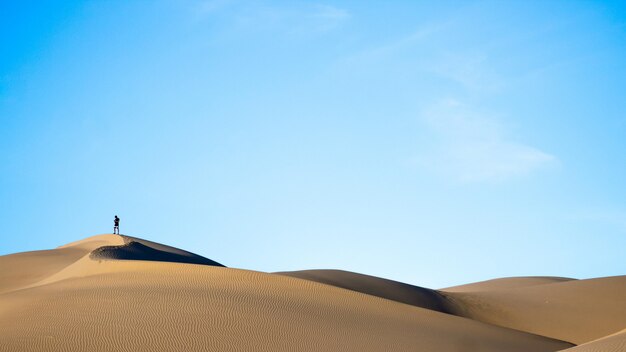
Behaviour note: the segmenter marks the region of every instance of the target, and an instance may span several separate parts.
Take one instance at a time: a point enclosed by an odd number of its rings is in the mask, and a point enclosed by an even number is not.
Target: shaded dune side
[[[502,290],[532,286],[550,284],[568,281],[576,280],[576,279],[561,277],[544,277],[538,276],[536,277],[515,277],[501,278],[461,285],[441,289],[438,291],[453,292],[472,292],[489,291]]]
[[[204,258],[202,259],[208,260],[208,259],[191,252],[182,249],[143,239],[124,235],[121,235],[125,243],[133,242],[137,242],[141,244],[156,250],[169,253],[177,254],[183,256]]]
[[[155,261],[195,264],[224,267],[224,265],[204,257],[187,252],[180,253],[180,251],[170,251],[166,249],[156,249],[151,246],[144,244],[133,239],[129,239],[126,244],[114,246],[105,246],[97,248],[91,252],[90,257],[96,260],[108,260],[113,259],[120,260],[132,260]]]
[[[475,292],[440,292],[448,298],[452,314],[491,324],[510,328],[577,344],[583,344],[607,336],[623,329],[626,325],[626,275],[602,278],[566,281],[557,283],[491,291]]]
[[[124,235],[110,234],[103,234],[90,237],[61,246],[56,249],[75,248],[79,248],[91,252],[90,258],[100,260],[116,259],[127,260],[165,261],[216,266],[225,266],[217,262],[188,251],[139,238]]]
[[[449,304],[446,297],[434,290],[429,289],[391,280],[347,271],[337,270],[302,270],[304,271],[280,272],[274,273],[283,275],[313,281],[375,296],[406,304],[441,312],[446,313],[450,313]]]
[[[459,316],[486,323],[579,344],[588,342],[618,331],[626,326],[626,277],[603,278],[587,280],[579,280],[557,277],[524,277],[499,279],[454,287],[443,290],[433,290],[381,278],[339,270],[304,270],[306,271],[278,272],[277,274],[318,282],[419,307]],[[615,344],[618,338],[610,340]]]
[[[574,352],[622,352],[626,351],[626,328],[618,333],[610,335],[606,337],[571,348],[563,350],[561,351]]]

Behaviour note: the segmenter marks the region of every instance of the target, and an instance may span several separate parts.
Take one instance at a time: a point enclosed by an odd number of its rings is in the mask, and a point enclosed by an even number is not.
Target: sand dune
[[[489,305],[482,313],[470,298],[488,300],[484,293],[442,292],[360,274],[332,270],[308,271],[274,274],[227,268],[216,262],[179,249],[131,237],[112,235],[100,235],[66,245],[54,250],[23,253],[0,257],[0,351],[165,351],[178,350],[201,351],[536,351],[554,351],[572,348],[572,344],[554,339],[445,313],[449,305],[469,316],[475,314],[481,320],[497,320]],[[504,289],[491,291],[497,304],[517,304],[515,295],[507,302]],[[621,336],[588,343],[591,349],[594,343],[619,345]],[[581,295],[593,301],[596,291],[583,290]],[[603,316],[582,310],[582,313],[601,320]],[[619,320],[608,317],[608,326],[614,326]],[[551,323],[564,324],[558,315]],[[568,296],[563,289],[558,291],[560,296]],[[543,288],[563,283],[535,286]],[[604,285],[604,280],[591,286]],[[617,289],[608,282],[608,289]]]
[[[452,292],[470,292],[491,291],[507,289],[511,289],[532,286],[548,284],[574,280],[576,279],[560,277],[513,277],[511,278],[502,278],[462,285],[441,289],[441,291]]]
[[[578,344],[588,342],[620,330],[626,326],[626,276],[588,280],[580,280],[558,277],[525,277],[497,279],[438,290],[423,288],[381,278],[338,270],[306,270],[301,271],[277,273],[352,290],[412,305],[468,318],[500,326],[511,328]]]
[[[88,252],[77,248],[66,248],[62,249],[37,251],[13,254],[4,256],[0,256],[0,293],[20,288],[42,280],[78,260]]]
[[[302,270],[304,271],[282,272],[278,272],[278,274],[314,281],[375,296],[419,307],[447,313],[449,304],[447,302],[447,298],[436,291],[429,289],[381,278],[352,272],[337,270]]]
[[[619,276],[584,280],[574,280],[506,289],[500,288],[493,291],[467,292],[442,292],[452,303],[450,309],[454,314],[497,325],[511,328],[578,344],[588,342],[622,330],[626,325],[626,276]]]
[[[60,248],[79,248],[85,250],[90,251],[93,259],[103,260],[112,259],[135,260],[160,261],[175,262],[206,265],[223,266],[223,265],[212,260],[184,250],[139,238],[123,235],[107,235],[94,236],[59,247]]]
[[[492,324],[579,342],[589,341],[598,336],[603,336],[626,325],[626,296],[625,277],[585,280],[580,284],[575,284],[562,290],[544,287],[513,294],[517,289],[579,280],[560,277],[520,277],[496,279],[437,290],[428,289],[386,279],[355,273],[337,270],[306,270],[300,271],[276,273],[348,289],[416,306],[451,314],[462,316]],[[558,298],[558,305],[545,299],[543,303],[550,306],[550,312],[545,315],[554,317],[550,319],[539,318],[534,309],[544,310],[545,307],[536,305],[549,294]],[[457,295],[465,292],[479,292],[473,295]],[[563,320],[564,324],[551,324],[555,320]],[[578,286],[584,286],[582,292]],[[493,291],[505,291],[500,294]],[[537,322],[538,318],[545,323]],[[596,280],[602,281],[595,285]]]
[[[206,258],[190,253],[180,253],[163,250],[158,250],[153,247],[134,240],[129,240],[125,243],[118,246],[104,246],[96,249],[91,252],[91,258],[98,260],[107,259],[145,260],[152,261],[166,262],[223,266],[222,264]]]
[[[626,351],[626,329],[625,329],[617,333],[583,344],[582,345],[564,350],[568,352],[622,352]]]

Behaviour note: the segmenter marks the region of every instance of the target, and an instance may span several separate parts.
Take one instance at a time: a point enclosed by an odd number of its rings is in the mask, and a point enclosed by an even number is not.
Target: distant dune
[[[305,271],[283,272],[278,272],[278,274],[309,280],[375,296],[411,305],[436,311],[449,313],[449,304],[446,297],[435,290],[428,289],[399,282],[371,276],[350,272],[338,270],[303,270]]]
[[[568,349],[565,351],[572,352],[622,352],[626,351],[626,329],[619,332],[581,345],[573,348]]]
[[[435,290],[360,274],[336,270],[308,270],[296,272],[268,273],[228,268],[214,261],[183,250],[128,236],[98,235],[51,250],[0,256],[0,351],[366,351],[435,351],[439,352],[478,351],[536,351],[609,352],[626,351],[626,276],[585,280],[558,278],[510,278]]]
[[[450,311],[454,314],[483,322],[532,333],[578,344],[585,343],[619,331],[626,327],[626,276],[620,276],[583,280],[558,280],[549,284],[541,284],[519,287],[516,283],[512,289],[499,288],[493,291],[463,292],[442,292],[451,302]]]
[[[510,278],[502,278],[478,282],[441,289],[441,291],[450,292],[478,292],[504,290],[512,289],[531,286],[541,285],[561,282],[575,280],[571,278],[557,277],[512,277]]]

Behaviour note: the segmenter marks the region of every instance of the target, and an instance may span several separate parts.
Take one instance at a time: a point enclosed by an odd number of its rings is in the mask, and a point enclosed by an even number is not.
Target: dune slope
[[[223,265],[209,259],[193,254],[181,254],[174,252],[166,251],[157,249],[134,240],[129,240],[122,245],[112,246],[106,246],[100,247],[91,252],[91,258],[98,260],[114,259],[133,260],[156,261],[172,262],[218,266],[223,266]]]
[[[114,259],[160,261],[178,262],[218,266],[224,265],[192,253],[172,247],[134,237],[109,234],[92,236],[88,238],[61,246],[56,249],[35,251],[0,256],[0,267],[6,270],[0,270],[0,293],[31,286],[40,281],[45,281],[58,272],[71,265],[83,257],[88,255],[97,260],[110,260]]]
[[[143,243],[119,236],[98,236],[56,249],[58,257],[69,256],[48,273],[39,272],[37,278],[50,274],[38,281],[0,294],[0,351],[166,351],[177,350],[200,351],[456,351],[555,351],[571,347],[569,343],[487,324],[320,283],[279,275],[185,262],[155,261],[154,255],[163,258],[173,254],[185,257],[190,253],[151,242]]]
[[[575,280],[576,279],[561,277],[513,277],[509,278],[502,278],[461,285],[442,289],[439,291],[452,292],[474,292],[489,291],[504,290],[532,286],[549,284]]]
[[[589,342],[569,349],[563,350],[565,352],[622,352],[626,351],[626,328],[618,333],[607,336],[600,339]]]
[[[605,336],[626,327],[626,277],[580,280],[558,277],[519,277],[496,279],[438,290],[433,290],[366,275],[337,270],[305,270],[290,272],[279,272],[279,274],[318,282],[441,312],[469,318],[487,323],[528,332],[578,344],[588,342]]]
[[[218,266],[225,266],[209,259],[184,250],[135,237],[120,235],[100,235],[88,238],[84,240],[72,243],[60,248],[70,248],[77,247],[86,248],[91,251],[91,258],[99,260],[115,259],[130,260],[161,261],[195,264]]]
[[[440,292],[446,296],[451,304],[450,309],[453,314],[492,324],[511,328],[578,344],[582,344],[603,337],[626,328],[626,276],[619,276],[584,280],[575,280],[490,291],[470,292]]]
[[[317,282],[363,293],[411,305],[446,313],[449,313],[447,298],[434,290],[411,285],[404,283],[386,279],[347,271],[337,270],[302,270],[304,271],[278,272],[277,274],[284,275]]]
[[[136,261],[105,261],[98,263],[86,257],[80,265],[97,267],[88,270],[99,274],[74,278],[69,277],[47,284],[0,295],[0,338],[5,351],[82,350],[162,351],[169,350],[228,351],[254,350],[279,351],[293,350],[306,351],[414,351],[418,349],[444,351],[474,350],[479,351],[554,351],[572,346],[562,342],[481,323],[308,281],[250,271],[175,263]]]
[[[17,289],[31,284],[41,280],[59,271],[84,256],[89,252],[78,248],[64,248],[62,249],[36,251],[0,256],[0,293]]]

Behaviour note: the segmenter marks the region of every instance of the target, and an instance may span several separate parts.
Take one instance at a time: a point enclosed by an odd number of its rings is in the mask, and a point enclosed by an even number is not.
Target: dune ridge
[[[562,277],[543,277],[520,277],[500,278],[445,288],[439,290],[439,291],[452,292],[476,292],[487,291],[506,290],[531,286],[543,285],[575,280],[577,279]]]
[[[136,237],[121,235],[104,234],[94,236],[59,247],[60,248],[80,248],[84,250],[90,251],[93,259],[102,260],[114,259],[117,260],[132,260],[163,261],[218,266],[225,266],[217,262],[193,253],[180,249]]]
[[[64,249],[34,251],[0,256],[0,273],[0,293],[18,289],[44,279],[68,266],[85,255],[85,251],[74,248],[62,248]]]
[[[451,292],[441,291],[451,304],[449,308],[453,314],[496,325],[549,337],[577,344],[581,344],[595,340],[624,329],[626,325],[626,276],[618,276],[581,280],[570,280],[546,284],[506,289],[500,288],[493,291],[461,292]]]
[[[102,260],[112,259],[121,260],[133,260],[156,261],[171,262],[217,266],[223,267],[225,266],[214,261],[192,253],[186,252],[180,253],[167,250],[157,249],[152,246],[147,245],[137,240],[128,238],[123,245],[104,246],[94,249],[90,254],[91,259]]]
[[[559,277],[516,277],[491,280],[437,290],[429,289],[366,275],[338,270],[305,270],[292,272],[278,272],[278,274],[309,280],[368,294],[399,302],[471,319],[498,326],[510,328],[577,344],[586,343],[626,328],[626,276],[581,280]]]
[[[581,345],[563,350],[565,352],[621,352],[626,351],[626,328],[617,333],[609,335],[593,341],[585,343]]]
[[[309,270],[286,272],[277,272],[277,274],[313,281],[371,295],[414,306],[445,313],[450,313],[449,304],[446,297],[435,290],[411,285],[405,283],[367,275],[346,271],[325,269],[327,270]]]
[[[18,253],[4,256],[0,256],[0,268],[10,268],[10,270],[0,270],[0,293],[39,285],[61,280],[71,275],[88,275],[91,269],[98,273],[97,268],[88,264],[84,257],[89,257],[95,260],[129,260],[162,261],[217,266],[224,267],[224,265],[209,259],[184,250],[135,237],[122,235],[105,234],[93,236],[61,246],[56,249]]]

